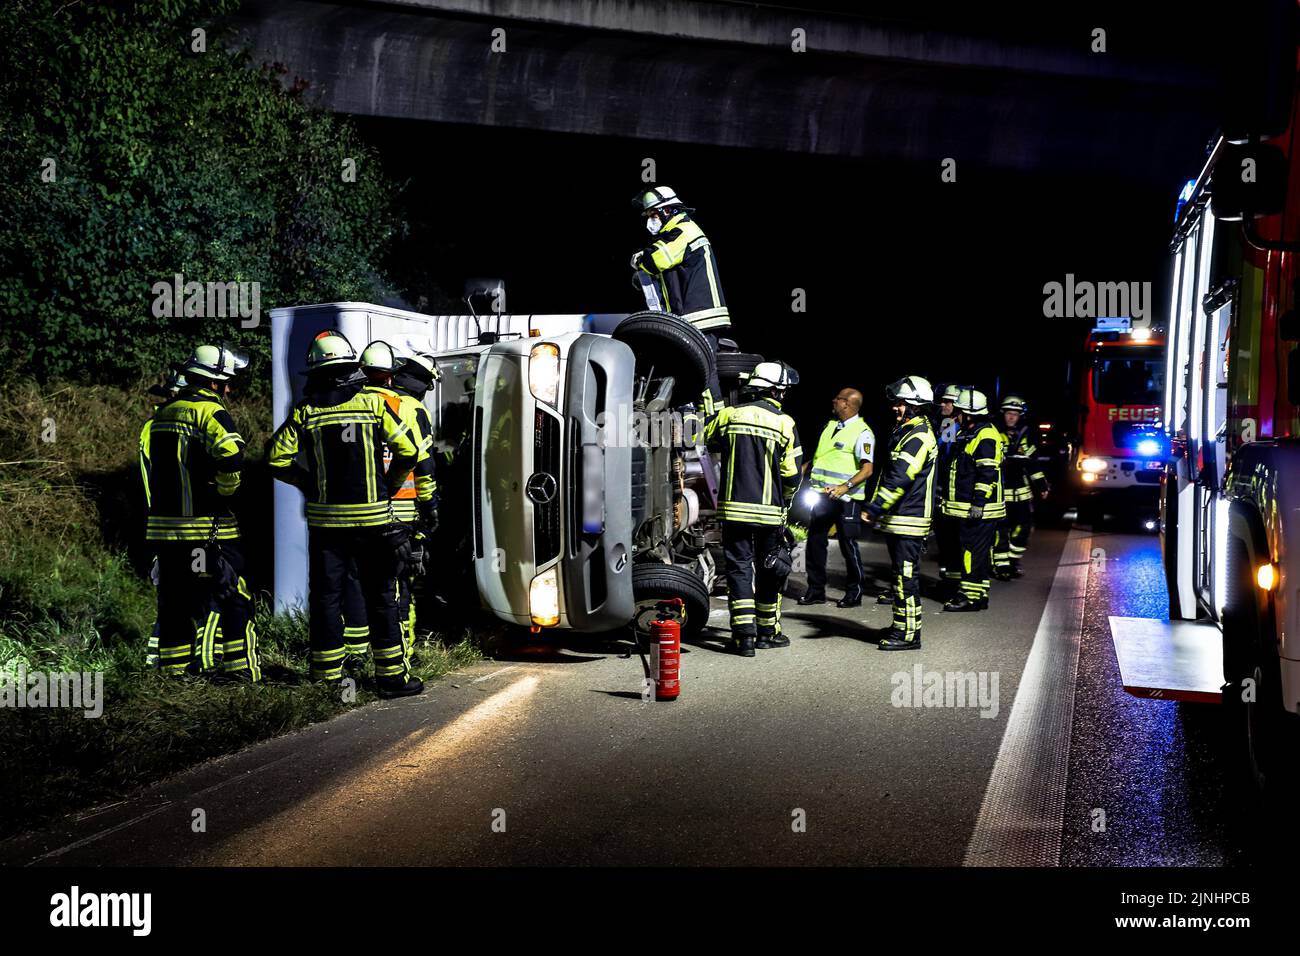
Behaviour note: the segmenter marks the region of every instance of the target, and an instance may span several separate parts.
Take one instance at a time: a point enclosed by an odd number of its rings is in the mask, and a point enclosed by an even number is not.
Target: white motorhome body
[[[271,310],[273,415],[277,426],[288,417],[295,402],[301,398],[306,355],[313,337],[323,329],[336,329],[344,334],[358,352],[375,339],[387,341],[403,355],[419,349],[442,354],[472,347],[482,332],[494,332],[499,336],[528,338],[532,330],[544,337],[587,331],[607,331],[621,316],[577,314],[528,315],[429,315],[367,303],[339,302],[281,308]],[[277,481],[274,491],[275,525],[275,610],[305,609],[307,590],[307,531],[301,491]],[[432,390],[425,404],[435,402]]]

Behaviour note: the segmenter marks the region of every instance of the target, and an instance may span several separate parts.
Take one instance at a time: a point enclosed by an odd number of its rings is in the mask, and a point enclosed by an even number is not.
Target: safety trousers
[[[997,526],[996,520],[961,520],[959,533],[961,552],[961,577],[960,590],[968,599],[974,601],[989,597],[993,557]]]
[[[194,672],[231,675],[245,674],[255,682],[261,679],[252,597],[243,575],[245,563],[239,540],[220,542],[220,555],[236,573],[236,592],[222,596],[217,575],[217,549],[200,542],[154,542],[158,557],[158,574],[156,638],[150,637],[150,656],[157,655],[157,665],[164,673]]]
[[[362,658],[370,651],[368,614],[359,576],[354,565],[350,567],[345,589],[343,604],[345,655],[349,657]],[[412,653],[415,631],[415,608],[412,591],[412,579],[408,573],[397,576],[395,597],[403,643],[408,657]]]
[[[782,577],[763,566],[763,557],[781,542],[782,527],[723,521],[722,530],[731,632],[733,638],[779,633],[780,629]]]
[[[840,501],[823,497],[810,519],[805,549],[808,594],[824,596],[827,579],[827,557],[829,545],[828,532],[832,526],[837,527],[837,539],[846,570],[845,596],[859,596],[863,587],[864,575],[857,535],[847,534],[843,517],[844,510]]]
[[[396,559],[380,527],[353,528],[311,528],[309,534],[309,568],[310,672],[312,679],[332,681],[340,679],[347,648],[345,637],[344,606],[350,572],[354,567],[365,612],[366,626],[376,677],[409,677],[409,659],[403,638],[397,595]]]
[[[1014,561],[1018,562],[1026,553],[1032,529],[1032,504],[1028,501],[1006,502],[1007,516],[999,523],[997,539],[994,555],[994,566],[998,569],[1009,569]]]
[[[902,633],[905,639],[912,640],[919,636],[922,621],[921,594],[919,572],[921,559],[926,547],[926,536],[900,535],[884,532],[893,576],[893,603],[892,628]]]
[[[941,514],[937,514],[934,521],[938,550],[938,558],[943,578],[947,581],[959,581],[962,576],[962,550],[960,532],[962,523],[961,519]]]

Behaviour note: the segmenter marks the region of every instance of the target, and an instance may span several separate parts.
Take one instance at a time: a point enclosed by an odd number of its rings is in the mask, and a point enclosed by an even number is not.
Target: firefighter
[[[987,399],[983,392],[963,387],[954,403],[962,426],[956,437],[954,452],[940,477],[943,514],[958,521],[961,578],[959,593],[944,605],[944,610],[956,612],[987,610],[992,566],[992,556],[998,522],[1005,517],[1001,472],[1003,444],[999,432],[988,417]]]
[[[936,482],[935,528],[940,576],[949,592],[944,598],[956,597],[961,577],[960,556],[960,522],[944,514],[937,499],[940,482]],[[945,474],[955,449],[955,438],[960,427],[954,404],[962,386],[950,383],[942,391],[938,404],[939,419],[936,424],[937,454],[935,466],[939,475]]]
[[[999,409],[1003,417],[1000,430],[1004,444],[1002,474],[1007,516],[999,525],[994,555],[994,576],[1005,582],[1023,576],[1021,562],[1027,549],[1032,530],[1034,498],[1045,499],[1049,492],[1049,485],[1036,459],[1037,451],[1032,432],[1025,420],[1028,405],[1020,396],[1008,395],[1002,401]]]
[[[695,209],[684,206],[673,189],[666,186],[654,186],[639,193],[632,201],[653,240],[651,244],[634,252],[630,263],[638,281],[646,291],[647,307],[670,312],[688,321],[703,333],[714,354],[718,353],[722,339],[730,333],[731,324],[711,243],[691,216]],[[712,370],[703,403],[706,417],[721,407],[722,395],[717,373]]]
[[[890,651],[914,649],[921,647],[920,561],[924,552],[934,510],[936,439],[924,406],[933,402],[933,391],[927,380],[919,376],[908,376],[887,387],[886,393],[897,423],[890,440],[890,457],[876,491],[864,510],[864,519],[885,534],[893,578],[893,613],[891,627],[878,644],[879,650]]]
[[[238,522],[232,508],[240,488],[245,443],[224,403],[232,379],[247,366],[247,356],[228,345],[199,345],[178,371],[175,396],[160,405],[142,433],[139,451],[148,509],[146,539],[152,543],[158,559],[158,667],[165,674],[192,673],[220,681],[257,682],[261,677],[251,595],[243,577],[244,563]]]
[[[332,686],[341,682],[345,650],[342,601],[349,568],[356,567],[366,607],[369,638],[379,695],[388,698],[419,694],[424,684],[411,674],[398,611],[398,581],[410,552],[409,527],[398,519],[392,500],[416,464],[419,450],[403,421],[382,394],[364,389],[366,382],[354,349],[341,333],[331,329],[318,334],[309,347],[304,396],[270,440],[268,463],[275,477],[304,491],[309,532],[309,588],[310,676]],[[393,456],[384,470],[385,445]]]
[[[147,390],[151,398],[157,399],[154,410],[163,403],[174,398],[187,383],[177,368],[173,367],[167,374],[161,384],[154,384]],[[149,502],[150,432],[152,415],[142,428],[138,446],[138,458],[141,471],[146,510]],[[147,642],[146,665],[153,669],[159,669],[159,643],[160,629],[156,616]],[[152,561],[150,580],[156,589],[159,579],[159,563],[156,554]]]
[[[781,362],[765,362],[757,365],[746,386],[753,394],[749,401],[719,410],[705,425],[705,440],[722,454],[718,515],[721,522],[733,649],[742,656],[753,657],[756,650],[790,645],[780,630],[781,575],[765,562],[785,544],[785,514],[798,486],[802,454],[793,419],[782,412],[781,404],[787,388],[798,383],[798,372]]]
[[[857,389],[843,388],[832,401],[833,419],[824,427],[812,460],[803,467],[809,478],[809,485],[818,495],[809,519],[806,547],[807,588],[797,603],[804,606],[824,603],[829,530],[834,526],[846,569],[846,592],[836,605],[842,609],[861,605],[864,576],[859,546],[861,508],[865,498],[865,485],[873,470],[874,434],[860,415],[862,396]]]
[[[411,435],[417,447],[417,460],[413,470],[393,498],[394,513],[399,520],[411,526],[412,540],[423,544],[425,537],[433,534],[437,527],[438,501],[434,459],[432,455],[433,437],[432,424],[421,399],[432,380],[433,366],[400,358],[387,342],[376,341],[369,344],[361,355],[361,368],[370,383],[365,390],[381,394]],[[402,624],[404,644],[409,655],[413,647],[415,632],[415,608],[412,589],[423,563],[413,559],[399,578],[399,614]],[[392,451],[386,445],[384,454],[386,465],[392,461]],[[400,379],[405,389],[394,382],[400,367],[404,371]],[[422,375],[412,380],[411,365]],[[359,581],[354,574],[355,590],[359,593]],[[411,389],[419,390],[418,396],[412,394]]]

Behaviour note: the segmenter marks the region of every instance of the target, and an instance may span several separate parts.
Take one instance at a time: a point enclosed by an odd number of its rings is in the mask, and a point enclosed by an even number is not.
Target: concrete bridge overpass
[[[1087,28],[1051,36],[1001,33],[997,25],[953,30],[945,20],[892,19],[749,3],[623,0],[395,0],[386,3],[319,0],[249,0],[238,15],[235,28],[258,62],[279,62],[310,82],[325,107],[342,113],[934,164],[947,157],[978,167],[1115,174],[1169,186],[1212,131],[1209,72],[1204,60],[1169,54],[1178,42],[1135,44],[1119,29],[1106,38],[1111,52],[1093,53]],[[807,52],[792,50],[796,30],[802,30]]]

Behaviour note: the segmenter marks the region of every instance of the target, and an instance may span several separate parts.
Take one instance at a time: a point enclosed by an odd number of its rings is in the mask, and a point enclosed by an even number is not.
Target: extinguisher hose
[[[645,654],[640,644],[639,637],[639,633],[634,621],[630,628],[632,635],[634,644],[642,664],[645,677],[648,680],[652,679],[650,668]]]

